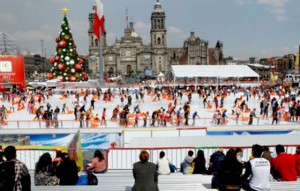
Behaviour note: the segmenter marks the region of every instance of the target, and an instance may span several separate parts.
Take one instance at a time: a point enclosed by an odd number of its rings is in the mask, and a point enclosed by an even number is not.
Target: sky
[[[185,39],[189,36],[191,31],[194,31],[197,36],[209,42],[209,47],[214,47],[218,39],[224,44],[224,55],[240,59],[247,59],[250,57],[255,57],[262,58],[267,57],[282,56],[286,54],[294,54],[298,52],[298,47],[300,43],[300,22],[299,18],[300,10],[300,0],[160,0],[162,6],[166,13],[166,24],[168,32],[168,47],[182,47]],[[78,52],[83,55],[88,53],[88,16],[94,4],[94,0],[0,0],[0,31],[4,31],[16,38],[23,49],[27,49],[34,53],[41,53],[41,40],[43,40],[44,47],[48,56],[53,54],[56,50],[55,37],[59,34],[63,16],[61,9],[66,6],[69,9],[68,18],[75,42],[78,48]],[[143,39],[144,44],[149,44],[150,40],[150,19],[156,0],[103,0],[104,4],[104,12],[106,20],[107,41],[110,46],[116,38],[120,39],[123,36],[126,25],[126,9],[128,9],[128,18],[135,23],[135,30]]]

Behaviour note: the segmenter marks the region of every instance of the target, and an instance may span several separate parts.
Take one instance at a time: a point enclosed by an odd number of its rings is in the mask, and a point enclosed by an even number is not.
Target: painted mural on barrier
[[[281,131],[277,131],[273,130],[275,131],[223,131],[207,132],[207,135],[212,136],[224,136],[229,135],[227,136],[236,135],[275,135],[292,134],[300,134],[300,131],[292,131],[288,130],[284,131],[280,130]]]
[[[87,149],[91,148],[96,149],[94,148],[101,149],[105,149],[110,148],[111,144],[114,143],[118,143],[120,139],[120,135],[118,134],[107,134],[109,135],[103,134],[81,134],[80,137],[81,137],[81,141],[82,149]],[[69,145],[74,138],[74,134],[52,134],[54,135],[48,134],[50,135],[27,135],[26,137],[30,138],[29,139],[28,143],[31,145],[50,146],[65,146]]]

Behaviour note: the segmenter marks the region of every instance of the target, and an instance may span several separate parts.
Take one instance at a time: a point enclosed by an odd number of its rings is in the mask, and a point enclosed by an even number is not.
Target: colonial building
[[[129,25],[124,30],[124,35],[120,40],[116,39],[112,45],[107,45],[105,33],[103,39],[103,53],[104,73],[109,76],[113,76],[121,74],[126,75],[145,73],[154,76],[159,73],[162,72],[166,74],[170,72],[171,65],[184,64],[188,64],[192,65],[199,64],[203,65],[208,63],[208,42],[196,36],[194,32],[191,32],[191,36],[183,43],[183,47],[173,48],[168,48],[167,39],[166,16],[165,12],[162,7],[161,3],[157,1],[154,7],[154,10],[151,15],[150,43],[149,45],[145,45],[142,38],[135,32],[134,23],[130,21]],[[89,35],[89,53],[90,57],[89,62],[89,68],[93,74],[99,74],[99,45],[97,40],[93,33],[93,25],[94,13],[89,13],[89,22],[90,24],[88,33]]]

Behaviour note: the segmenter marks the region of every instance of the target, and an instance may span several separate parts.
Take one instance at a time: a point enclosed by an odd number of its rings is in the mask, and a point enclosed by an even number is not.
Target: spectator
[[[266,159],[271,163],[272,158],[273,160],[272,154],[269,150],[269,147],[268,146],[264,146],[262,147],[263,151],[262,157]]]
[[[15,171],[15,185],[16,189],[13,190],[18,191],[30,191],[31,189],[31,182],[30,175],[28,169],[24,163],[16,159],[16,148],[13,146],[7,146],[4,151],[4,155],[6,159],[6,162],[10,162],[13,161],[15,166],[14,165]]]
[[[5,161],[4,158],[4,152],[2,151],[0,151],[0,164]]]
[[[49,153],[48,152],[41,155],[41,156],[36,164],[34,177],[36,186],[52,186],[57,185],[59,184],[59,180],[54,174],[54,170],[52,162],[52,159]]]
[[[171,173],[170,168],[170,164],[169,160],[165,157],[165,152],[163,151],[161,151],[159,155],[159,159],[157,160],[158,174],[161,175],[167,175]]]
[[[62,155],[62,151],[60,150],[56,150],[56,155],[54,159],[53,158],[53,162],[54,172],[55,172],[57,168],[60,164],[62,159],[61,160]]]
[[[221,162],[220,167],[218,172],[219,186],[219,190],[227,190],[227,187],[230,186],[231,188],[235,188],[235,190],[239,190],[241,186],[242,183],[241,176],[243,168],[242,164],[237,160],[235,150],[233,149],[229,149],[227,152],[225,157],[223,161]]]
[[[193,174],[207,174],[206,161],[203,150],[198,150],[196,158],[193,160],[192,165],[194,168]]]
[[[218,188],[219,182],[218,173],[220,166],[221,162],[224,160],[225,156],[222,148],[220,148],[210,156],[209,170],[208,171],[209,174],[213,174],[211,185],[211,188],[215,189]]]
[[[188,156],[185,157],[183,162],[181,163],[181,167],[180,171],[183,172],[185,172],[187,168],[188,168],[190,167],[192,162],[193,162],[194,158],[194,156],[193,158],[194,152],[191,150],[188,151]]]
[[[277,145],[276,148],[277,157],[272,160],[271,163],[271,172],[274,178],[283,181],[295,181],[297,180],[296,163],[295,157],[293,155],[285,153],[285,149],[284,149],[283,145]]]
[[[244,164],[244,161],[242,160],[243,154],[243,152],[241,148],[237,148],[235,149],[236,157],[239,163],[240,162],[242,164]]]
[[[246,169],[245,173],[242,177],[243,181],[244,179],[243,189],[247,191],[253,191],[257,190],[266,191],[270,189],[269,179],[270,175],[270,162],[266,159],[262,157],[261,156],[263,151],[263,147],[257,144],[252,146],[252,155],[254,158],[246,163]],[[249,176],[251,178],[248,180]]]
[[[158,180],[158,174],[156,169],[156,165],[154,163],[148,162],[149,158],[149,153],[146,151],[142,151],[139,156],[140,160],[140,161],[133,164],[133,174],[135,181],[132,191],[158,191],[158,184],[157,186]]]
[[[88,168],[87,166],[86,170],[93,170],[94,173],[105,173],[107,171],[106,166],[104,155],[100,150],[96,150],[94,154],[94,158],[92,159],[92,163]]]
[[[297,175],[300,179],[300,147],[299,145],[296,149],[296,153],[294,155],[296,161],[296,165]]]
[[[56,170],[56,175],[60,180],[60,185],[74,185],[76,184],[79,177],[78,176],[78,169],[74,160],[71,160],[67,153],[62,153],[61,156],[61,161]]]

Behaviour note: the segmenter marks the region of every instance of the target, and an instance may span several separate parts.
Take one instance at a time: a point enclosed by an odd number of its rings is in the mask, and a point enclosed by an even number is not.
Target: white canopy
[[[249,67],[245,65],[172,65],[172,72],[175,78],[182,78],[186,77],[190,78],[199,77],[206,77],[223,78],[227,78],[234,77],[232,78],[250,77],[254,77],[258,78],[259,76],[258,74]]]
[[[161,72],[156,76],[159,77],[165,77],[165,75]]]

